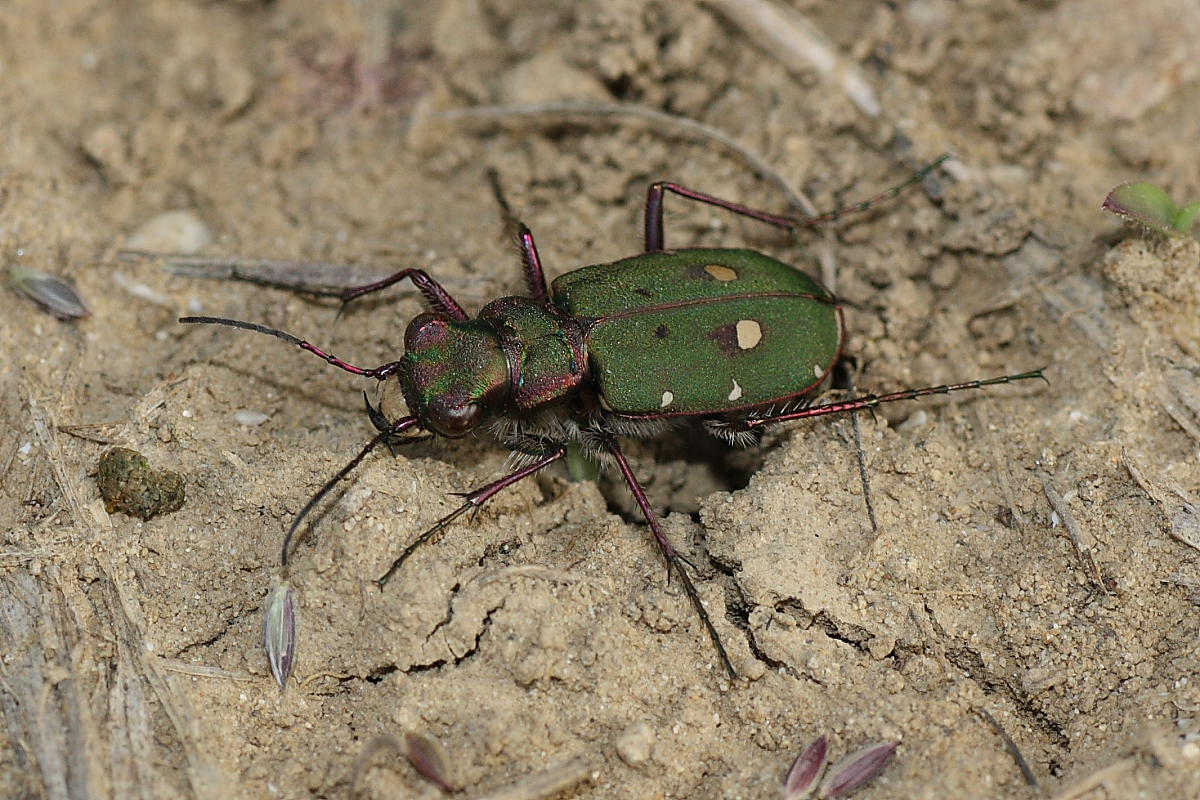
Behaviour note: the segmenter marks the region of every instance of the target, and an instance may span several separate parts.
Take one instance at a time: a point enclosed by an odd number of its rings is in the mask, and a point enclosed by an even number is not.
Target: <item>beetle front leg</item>
[[[292,521],[284,538],[281,550],[281,566],[286,569],[288,565],[290,545],[301,524],[308,515],[327,494],[344,479],[381,443],[387,443],[393,438],[418,425],[416,417],[408,416],[395,421],[384,428],[364,446],[354,458],[344,466],[315,493],[309,499]]]
[[[465,494],[465,502],[453,511],[442,518],[411,542],[395,560],[384,575],[376,580],[379,586],[384,586],[414,551],[435,536],[468,510],[477,510],[502,490],[538,472],[566,455],[566,445],[556,442],[553,449],[533,463],[515,471],[491,483]]]
[[[421,269],[409,268],[397,272],[379,281],[347,289],[338,294],[344,306],[353,300],[388,287],[405,279],[410,279],[414,285],[421,293],[433,310],[441,313],[455,321],[465,321],[470,318],[455,299],[433,278]]]
[[[531,297],[541,305],[547,305],[549,296],[547,284],[531,229],[517,218],[507,200],[501,187],[498,172],[493,168],[488,168],[487,176],[495,198],[500,209],[505,226],[510,230],[520,249],[526,284]]]
[[[615,438],[607,433],[600,437],[605,447],[615,460],[661,551],[668,564],[668,570],[673,569],[679,577],[684,590],[701,620],[719,656],[731,679],[738,677],[719,635],[713,624],[693,583],[684,566],[685,560],[676,550],[662,529],[658,518]]]

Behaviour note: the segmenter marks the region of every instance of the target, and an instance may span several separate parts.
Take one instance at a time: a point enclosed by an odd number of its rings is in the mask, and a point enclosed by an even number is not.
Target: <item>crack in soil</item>
[[[981,687],[986,694],[1003,696],[1011,702],[1019,713],[1024,716],[1060,748],[1070,751],[1070,739],[1060,725],[1045,711],[1037,706],[1027,693],[987,668],[980,653],[964,645],[953,648],[943,648],[944,657],[968,678]],[[957,638],[948,634],[929,607],[925,605],[924,609],[931,624],[938,636],[948,642],[957,642]]]

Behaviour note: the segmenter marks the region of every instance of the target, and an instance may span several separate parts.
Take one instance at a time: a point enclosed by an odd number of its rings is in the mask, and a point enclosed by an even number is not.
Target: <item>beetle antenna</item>
[[[794,218],[792,228],[812,227],[833,222],[847,215],[866,211],[882,202],[889,200],[897,196],[908,187],[922,181],[939,166],[952,157],[948,152],[918,170],[903,182],[872,197],[816,216]]]
[[[394,374],[397,370],[400,362],[390,362],[375,368],[363,368],[348,363],[328,353],[309,342],[284,331],[255,323],[226,318],[202,316],[179,317],[178,322],[185,324],[215,324],[247,330],[273,336],[309,352],[317,356],[333,366],[356,375],[374,378],[382,381]]]
[[[344,466],[319,489],[307,502],[293,520],[284,538],[281,551],[281,567],[286,568],[288,564],[290,547],[293,537],[303,521],[316,506],[335,486],[349,475],[379,444],[390,441],[395,436],[417,425],[417,418],[410,416],[398,420],[385,430],[380,431],[365,445],[353,459]]]

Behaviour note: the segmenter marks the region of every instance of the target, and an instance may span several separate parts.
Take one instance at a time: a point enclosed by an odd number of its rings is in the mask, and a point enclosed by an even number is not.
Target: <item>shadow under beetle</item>
[[[435,279],[420,269],[405,269],[375,283],[331,293],[346,302],[409,279],[433,310],[413,318],[405,332],[405,355],[372,369],[354,366],[289,333],[248,322],[212,317],[183,317],[179,322],[220,324],[277,336],[350,373],[382,381],[395,376],[411,414],[391,422],[367,401],[369,417],[379,433],[308,501],[291,525],[283,543],[282,562],[286,567],[292,534],[315,505],[381,443],[393,444],[406,430],[459,438],[489,420],[500,439],[517,457],[515,471],[463,495],[465,502],[408,544],[377,583],[384,585],[416,549],[468,510],[480,508],[497,493],[565,457],[570,442],[577,442],[590,457],[617,467],[646,520],[669,568],[676,574],[731,678],[737,674],[678,552],[667,536],[619,444],[620,437],[649,437],[680,420],[699,419],[708,431],[732,444],[754,444],[765,425],[874,407],[883,403],[1042,377],[1042,370],[814,405],[807,403],[839,360],[845,333],[837,298],[817,281],[785,263],[749,249],[665,248],[662,203],[667,192],[788,230],[817,225],[872,206],[926,176],[947,157],[943,156],[897,187],[864,202],[808,219],[774,215],[667,182],[650,185],[645,208],[645,248],[642,254],[565,273],[548,286],[531,230],[512,216],[493,172],[490,177],[506,221],[519,243],[528,295],[493,299],[473,319]]]

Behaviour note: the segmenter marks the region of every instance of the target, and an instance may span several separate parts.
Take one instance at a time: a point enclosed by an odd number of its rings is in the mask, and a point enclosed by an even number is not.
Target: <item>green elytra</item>
[[[181,322],[222,324],[276,336],[352,373],[382,381],[396,376],[410,415],[393,421],[366,404],[378,434],[307,502],[289,528],[282,546],[282,565],[287,568],[292,537],[312,509],[378,445],[414,441],[400,436],[413,429],[447,437],[463,436],[490,419],[501,423],[491,427],[521,463],[513,472],[463,495],[465,501],[409,543],[377,583],[385,584],[412,553],[467,511],[480,508],[500,491],[566,457],[570,441],[619,469],[671,570],[677,576],[729,675],[736,676],[732,661],[686,569],[686,561],[671,544],[619,444],[620,436],[651,436],[673,419],[700,418],[709,432],[735,444],[753,442],[764,425],[876,407],[883,403],[1042,377],[1042,370],[814,405],[806,402],[837,362],[843,341],[842,317],[834,296],[813,278],[766,255],[743,249],[666,249],[661,208],[666,192],[788,229],[815,225],[870,207],[930,173],[945,157],[921,169],[908,181],[872,199],[824,215],[801,219],[771,214],[670,183],[653,183],[646,196],[644,253],[615,262],[588,266],[563,274],[548,287],[531,231],[513,216],[492,173],[493,189],[520,246],[529,296],[494,299],[472,318],[437,281],[420,269],[406,269],[375,283],[333,294],[345,302],[410,279],[433,309],[408,324],[403,357],[373,368],[356,367],[291,334],[258,324],[214,317],[184,317]]]
[[[832,294],[811,277],[782,262],[748,249],[690,249],[649,254],[575,270],[552,282],[552,302],[569,315],[586,320],[585,337],[593,382],[606,410],[625,416],[670,416],[726,413],[777,402],[806,392],[826,376],[838,357],[843,337],[840,317]]]

